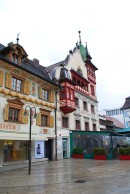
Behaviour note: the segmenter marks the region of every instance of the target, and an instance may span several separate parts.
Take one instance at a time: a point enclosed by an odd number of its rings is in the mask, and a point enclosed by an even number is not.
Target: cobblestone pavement
[[[86,159],[64,159],[66,160],[57,161],[46,163],[32,167],[31,175],[28,175],[28,169],[26,168],[13,171],[4,172],[0,173],[0,194],[130,194],[130,161],[109,160],[103,161],[98,161]]]

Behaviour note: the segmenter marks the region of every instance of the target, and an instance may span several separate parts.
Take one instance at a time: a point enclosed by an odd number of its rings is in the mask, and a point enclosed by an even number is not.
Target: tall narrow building
[[[92,60],[90,53],[88,52],[87,43],[84,47],[81,41],[80,30],[79,33],[79,43],[76,43],[76,47],[72,50],[69,51],[69,55],[62,61],[52,65],[47,68],[52,77],[53,81],[60,83],[62,89],[56,93],[57,104],[56,117],[56,129],[57,133],[56,148],[57,159],[70,158],[70,130],[85,131],[100,131],[99,125],[98,108],[98,103],[96,93],[96,77],[95,73],[97,69],[95,65],[92,63],[91,58]]]

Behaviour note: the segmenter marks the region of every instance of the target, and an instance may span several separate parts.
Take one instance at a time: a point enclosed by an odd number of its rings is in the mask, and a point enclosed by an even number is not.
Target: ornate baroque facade
[[[55,92],[58,88],[58,85],[52,82],[51,78],[46,70],[46,68],[40,65],[38,60],[34,59],[33,61],[28,59],[27,54],[21,45],[11,43],[6,47],[0,44],[0,165],[3,165],[1,170],[13,168],[15,162],[18,166],[22,166],[26,165],[28,158],[28,148],[29,142],[30,124],[31,126],[31,158],[32,162],[36,162],[43,161],[46,159],[53,159],[55,155],[55,126],[54,122],[55,106]]]

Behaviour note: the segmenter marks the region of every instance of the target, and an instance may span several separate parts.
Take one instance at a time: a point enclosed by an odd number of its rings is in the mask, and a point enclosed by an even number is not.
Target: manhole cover
[[[75,183],[82,183],[86,182],[86,180],[76,180]]]

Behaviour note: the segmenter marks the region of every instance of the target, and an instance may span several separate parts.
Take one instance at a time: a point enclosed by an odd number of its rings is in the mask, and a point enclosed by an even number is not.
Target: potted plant
[[[76,158],[83,159],[84,158],[83,151],[84,151],[83,148],[77,147],[78,148],[74,148],[73,151],[72,158]]]
[[[106,150],[106,149],[102,147],[95,147],[94,150],[94,159],[97,160],[106,160],[107,158],[106,153],[107,155]]]
[[[130,160],[130,147],[122,147],[118,149],[119,155],[119,159],[122,160]]]

